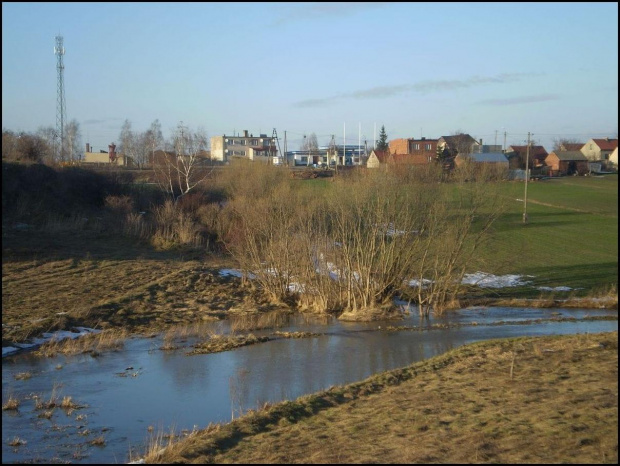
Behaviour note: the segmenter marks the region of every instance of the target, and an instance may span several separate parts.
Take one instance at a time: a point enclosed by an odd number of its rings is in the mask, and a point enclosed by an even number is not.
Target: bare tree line
[[[80,125],[74,118],[64,126],[64,138],[60,147],[61,139],[54,127],[40,127],[33,133],[23,132],[16,132],[6,129],[2,130],[2,159],[12,161],[22,161],[44,163],[51,165],[79,162],[82,158]]]

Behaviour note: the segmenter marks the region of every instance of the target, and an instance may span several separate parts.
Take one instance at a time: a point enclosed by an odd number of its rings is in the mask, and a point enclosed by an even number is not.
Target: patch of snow
[[[289,291],[293,293],[301,293],[305,292],[305,286],[301,284],[294,282],[292,283],[290,283],[288,287]]]
[[[552,288],[553,287],[540,286],[542,287],[537,287],[538,290],[547,291],[568,291],[572,290],[572,288],[567,286],[560,286]]]
[[[432,283],[432,281],[427,279],[422,279],[421,281],[416,279],[410,279],[408,283],[410,287],[420,287],[424,288],[430,284]]]
[[[500,288],[522,286],[529,284],[531,282],[523,279],[523,275],[518,275],[510,274],[498,276],[482,272],[477,272],[472,274],[465,274],[461,284],[475,285],[482,288]]]
[[[218,272],[220,276],[232,276],[236,277],[241,278],[243,277],[243,273],[240,270],[236,269],[222,269]],[[256,278],[255,274],[249,273],[248,272],[247,277],[247,278],[252,279]]]
[[[67,338],[75,339],[88,334],[101,332],[101,330],[92,329],[84,327],[75,327],[73,331],[60,330],[52,333],[43,333],[41,338],[34,338],[32,343],[15,343],[13,347],[3,347],[3,351],[2,355],[3,357],[16,351],[23,349],[30,349],[42,345],[42,344],[52,340],[56,341],[60,341]]]

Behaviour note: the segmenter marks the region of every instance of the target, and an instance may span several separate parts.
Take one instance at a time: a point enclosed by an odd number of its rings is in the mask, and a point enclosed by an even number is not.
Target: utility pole
[[[530,142],[530,132],[528,132],[528,137],[526,155],[526,159],[525,182],[524,205],[523,218],[523,222],[525,225],[528,221],[527,210],[527,189],[529,177],[529,164]]]
[[[337,174],[337,170],[338,154],[335,139],[335,135],[332,134],[331,137],[330,148],[328,160],[328,167],[331,167],[331,162],[330,157],[331,157],[335,154],[336,159],[335,162],[335,170]]]
[[[504,132],[504,140],[503,149],[503,153],[506,153],[506,138],[507,134],[505,130]]]
[[[279,152],[281,155],[281,151],[279,143],[279,139],[277,133],[276,128],[273,128],[272,137],[272,139],[270,145],[270,157],[268,163],[269,164],[273,164],[273,159],[274,155],[272,154],[275,152]],[[276,147],[276,143],[277,145],[277,150]]]
[[[495,146],[497,146],[497,135],[498,131],[496,129],[495,131]],[[495,149],[496,151],[496,148]]]

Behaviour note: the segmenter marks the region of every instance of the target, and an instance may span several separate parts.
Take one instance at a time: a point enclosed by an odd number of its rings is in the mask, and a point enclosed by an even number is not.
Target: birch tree
[[[81,159],[81,136],[79,124],[76,119],[72,119],[64,128],[65,133],[64,138],[64,150],[63,152],[66,156],[68,162],[70,163],[78,161]]]
[[[174,131],[167,145],[167,149],[152,162],[158,184],[175,201],[190,192],[208,176],[209,172],[201,165],[202,155],[207,147],[207,139],[206,132],[201,129],[193,131],[180,124]]]

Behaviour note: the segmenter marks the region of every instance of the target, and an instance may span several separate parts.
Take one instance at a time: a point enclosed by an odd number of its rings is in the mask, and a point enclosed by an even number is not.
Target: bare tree
[[[73,163],[81,159],[81,135],[79,125],[76,119],[73,119],[67,123],[64,129],[65,133],[64,142],[65,147],[62,153],[66,155],[66,162]]]
[[[553,138],[553,146],[552,151],[555,152],[563,150],[569,150],[567,149],[563,149],[563,146],[570,145],[583,145],[584,143],[577,138],[570,138],[564,137],[566,138],[559,137],[561,138]]]
[[[201,129],[194,132],[180,124],[174,131],[168,143],[168,149],[153,161],[153,165],[158,183],[175,201],[191,191],[209,175],[201,164],[202,156],[207,146],[207,137],[205,131]]]
[[[18,161],[43,162],[49,153],[51,153],[51,149],[43,138],[36,134],[32,134],[24,132],[16,133],[9,130],[3,129],[2,136],[2,159],[9,161]]]
[[[44,155],[43,160],[45,163],[52,164],[54,163],[55,156],[54,149],[56,141],[57,135],[56,129],[54,127],[50,126],[45,127],[41,126],[36,130],[36,135],[45,141],[47,149]]]
[[[139,146],[142,138],[140,134],[132,132],[132,126],[130,121],[126,119],[121,127],[121,131],[119,137],[119,153],[123,154],[127,157],[134,161],[137,159],[137,155],[139,150]]]
[[[302,144],[302,150],[307,151],[308,153],[308,160],[307,165],[311,165],[313,163],[312,160],[313,155],[318,153],[318,142],[316,134],[313,133],[306,137],[304,134],[304,140]]]
[[[140,166],[148,164],[149,158],[152,165],[154,164],[155,152],[158,149],[163,149],[165,142],[161,129],[161,125],[158,119],[156,119],[151,124],[149,129],[143,134],[142,147],[144,153],[141,153],[137,162]]]

